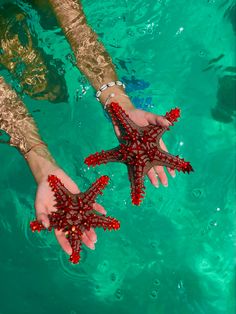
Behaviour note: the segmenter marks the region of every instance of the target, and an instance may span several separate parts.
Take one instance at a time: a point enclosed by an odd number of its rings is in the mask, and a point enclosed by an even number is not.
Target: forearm
[[[102,43],[98,41],[98,36],[87,23],[81,2],[76,0],[50,0],[50,1],[59,23],[63,30],[71,46],[76,58],[78,68],[83,72],[90,82],[93,87],[97,90],[104,84],[109,82],[118,80],[114,65],[111,58]],[[100,98],[103,104],[109,94],[113,92],[118,96],[118,94],[124,93],[123,87],[115,86],[109,88],[103,92]],[[125,102],[125,98],[121,96],[119,100]],[[125,103],[131,103],[127,98]]]
[[[43,174],[43,169],[46,169],[48,165],[56,165],[55,161],[48,150],[46,145],[41,145],[43,142],[40,136],[36,125],[33,118],[29,113],[21,100],[18,98],[16,93],[6,83],[2,77],[0,77],[0,129],[5,131],[10,137],[8,144],[15,147],[22,153],[26,160],[36,180],[38,182]]]

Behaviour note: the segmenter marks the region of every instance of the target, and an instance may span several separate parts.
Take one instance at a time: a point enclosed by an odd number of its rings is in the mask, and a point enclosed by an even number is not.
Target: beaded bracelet
[[[116,85],[121,86],[125,89],[126,88],[125,84],[120,81],[114,81],[110,82],[101,86],[100,88],[96,93],[96,98],[100,103],[100,99],[99,98],[102,92],[103,91],[107,89],[109,87],[115,86]]]

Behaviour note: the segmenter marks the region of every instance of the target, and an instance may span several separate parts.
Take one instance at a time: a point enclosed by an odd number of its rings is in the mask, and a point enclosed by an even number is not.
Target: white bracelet
[[[113,93],[109,94],[109,95],[106,100],[104,106],[104,110],[106,110],[107,105],[109,100],[111,100],[109,99],[115,96],[115,95],[116,94]]]
[[[110,82],[101,86],[100,88],[96,93],[96,98],[100,103],[100,99],[99,98],[102,92],[103,91],[107,89],[109,87],[111,87],[115,85],[121,86],[125,89],[126,88],[124,83],[123,83],[120,81],[113,81],[111,82]]]

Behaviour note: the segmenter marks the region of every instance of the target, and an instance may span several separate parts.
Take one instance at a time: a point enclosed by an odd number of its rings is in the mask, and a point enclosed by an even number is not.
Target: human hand
[[[43,176],[38,183],[38,187],[36,195],[35,204],[36,214],[37,220],[43,224],[47,229],[50,224],[48,216],[52,212],[58,210],[54,206],[56,203],[54,199],[54,194],[49,185],[47,179],[49,174],[55,175],[62,181],[64,185],[68,190],[74,194],[81,192],[73,180],[61,169],[53,166],[51,171],[49,167],[47,170],[47,175]],[[89,229],[91,230],[87,230],[83,233],[82,240],[85,245],[91,249],[95,250],[95,244],[97,240],[96,234],[93,228]],[[72,249],[63,231],[54,229],[55,235],[58,241],[62,248],[67,254],[72,255]],[[106,214],[105,209],[100,205],[94,202],[94,209],[102,214]]]
[[[119,95],[117,95],[109,101],[112,102],[118,102],[128,115],[133,122],[142,127],[152,124],[153,125],[158,125],[163,126],[167,128],[171,125],[171,122],[169,121],[163,116],[137,109],[132,105],[131,101],[127,97],[127,100]],[[150,169],[147,175],[151,182],[155,187],[159,187],[159,179],[163,186],[168,187],[168,179],[165,171],[163,166],[155,166]],[[167,171],[172,177],[176,176],[175,170],[171,169],[172,168],[167,167]],[[160,139],[160,146],[164,151],[168,152],[167,148],[162,139]],[[120,134],[118,127],[114,125],[114,131],[119,138]]]

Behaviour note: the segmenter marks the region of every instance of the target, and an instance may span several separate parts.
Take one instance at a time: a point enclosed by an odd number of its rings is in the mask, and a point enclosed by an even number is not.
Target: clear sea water
[[[0,268],[0,314],[96,314],[231,314],[235,313],[235,130],[235,119],[233,113],[235,102],[234,86],[235,80],[235,2],[231,0],[150,0],[105,0],[101,1],[83,0],[84,9],[89,23],[97,33],[112,57],[120,79],[126,81],[129,94],[136,106],[161,115],[177,106],[181,108],[181,119],[163,138],[171,154],[178,154],[191,162],[195,172],[190,174],[178,173],[175,179],[169,178],[169,187],[156,189],[146,180],[147,194],[142,206],[136,207],[131,205],[128,179],[125,166],[118,164],[110,164],[89,170],[83,163],[84,158],[91,153],[112,147],[117,143],[112,127],[94,97],[94,90],[72,63],[73,57],[68,43],[58,28],[45,27],[47,22],[30,6],[18,1],[27,14],[29,27],[38,37],[38,44],[55,62],[62,60],[57,72],[65,78],[70,99],[65,103],[53,104],[46,101],[36,101],[24,95],[24,101],[36,120],[42,136],[58,163],[79,185],[83,191],[100,175],[105,174],[111,176],[111,183],[99,200],[106,208],[109,214],[121,220],[121,230],[109,233],[98,229],[98,241],[94,252],[84,247],[80,265],[71,265],[68,261],[68,256],[61,250],[52,233],[32,234],[28,224],[34,217],[34,200],[36,184],[24,160],[14,148],[4,145],[0,146],[0,245],[1,249]]]

